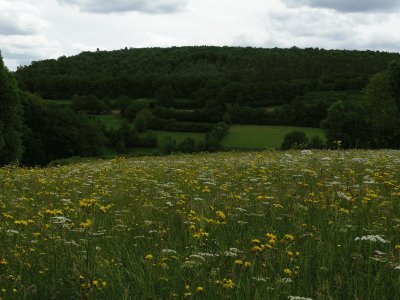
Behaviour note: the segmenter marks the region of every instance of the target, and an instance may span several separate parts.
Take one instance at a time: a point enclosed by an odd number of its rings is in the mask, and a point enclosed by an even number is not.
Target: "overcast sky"
[[[17,66],[29,64],[32,60],[38,60],[76,54],[86,50],[94,51],[99,48],[105,51],[127,47],[160,47],[194,45],[277,47],[315,47],[331,49],[366,49],[400,52],[400,0],[112,0],[0,0],[0,47],[5,63],[11,70],[15,70]]]

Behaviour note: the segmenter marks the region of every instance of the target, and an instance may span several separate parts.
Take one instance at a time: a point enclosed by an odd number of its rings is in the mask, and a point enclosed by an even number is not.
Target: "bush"
[[[225,123],[220,123],[212,129],[206,136],[205,140],[205,144],[204,146],[206,151],[216,151],[220,149],[220,142],[224,137],[227,133],[229,128]]]
[[[318,136],[313,136],[310,140],[308,144],[308,148],[311,149],[323,149],[325,148],[325,144],[323,140]]]
[[[285,136],[281,146],[281,150],[286,150],[294,148],[305,147],[308,142],[308,140],[305,133],[300,131],[293,131],[285,135]]]
[[[171,137],[172,136],[166,136],[159,147],[162,154],[170,154],[176,152],[177,149],[176,140]]]
[[[72,103],[71,108],[75,111],[80,112],[84,112],[90,114],[97,114],[106,113],[110,112],[110,108],[103,100],[99,99],[94,95],[82,96],[74,95],[72,99]]]
[[[148,123],[148,121],[145,115],[141,113],[137,115],[134,120],[134,126],[137,132],[143,132],[147,129]]]
[[[192,153],[197,152],[196,141],[196,140],[190,137],[186,137],[183,142],[180,143],[178,147],[179,150],[184,153]]]
[[[22,95],[22,101],[24,109],[23,119],[24,123],[23,132],[23,144],[25,151],[23,158],[23,163],[30,166],[37,165],[44,165],[53,160],[67,158],[73,156],[98,156],[102,154],[102,149],[106,142],[104,134],[104,125],[98,120],[88,116],[76,113],[72,110],[68,108],[64,108],[48,105],[36,97],[26,93]]]

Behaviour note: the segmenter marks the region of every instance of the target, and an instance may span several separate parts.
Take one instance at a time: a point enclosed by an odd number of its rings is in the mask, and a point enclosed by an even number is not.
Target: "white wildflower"
[[[389,243],[389,241],[384,239],[379,235],[366,235],[368,236],[357,237],[356,236],[355,241],[360,241],[358,240],[365,241],[378,242],[385,243]]]
[[[343,199],[347,201],[350,201],[351,199],[350,197],[343,192],[342,191],[338,191],[337,193],[338,197]]]
[[[311,298],[309,298],[297,296],[289,296],[288,299],[291,300],[314,300]]]
[[[170,249],[162,249],[161,253],[162,252],[164,254],[176,254],[178,253],[174,250]]]

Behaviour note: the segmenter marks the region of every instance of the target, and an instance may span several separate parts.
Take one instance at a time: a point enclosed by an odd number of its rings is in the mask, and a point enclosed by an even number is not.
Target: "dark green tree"
[[[395,73],[392,68],[389,72],[380,73],[372,77],[365,90],[363,101],[363,106],[365,110],[366,122],[371,131],[371,135],[370,139],[372,147],[381,148],[389,147],[390,148],[399,146],[398,140],[400,136],[400,115],[399,104],[396,98],[397,94],[395,83]]]
[[[0,55],[0,165],[2,165],[15,162],[21,159],[23,151],[21,139],[22,132],[22,121],[21,117],[22,113],[22,107],[20,101],[18,89],[16,82],[14,78],[5,66],[2,59],[1,52]]]
[[[191,137],[186,137],[179,145],[178,147],[180,151],[181,151],[184,153],[192,153],[197,151],[196,144],[196,140]]]
[[[320,124],[325,132],[327,140],[327,145],[330,147],[336,147],[339,142],[344,148],[359,148],[368,147],[370,136],[368,127],[366,121],[365,113],[360,103],[356,101],[338,101],[329,108],[327,118]]]
[[[48,105],[41,99],[34,95],[26,93],[22,93],[21,98],[23,105],[23,144],[25,151],[22,162],[26,165],[43,165],[49,163],[50,161],[75,156],[97,156],[102,154],[102,150],[106,140],[104,133],[104,125],[96,119],[82,114],[78,114],[68,108],[61,108],[56,106]]]
[[[177,147],[176,140],[170,136],[168,136],[164,138],[160,146],[159,147],[162,154],[169,154],[174,153],[177,149]]]
[[[160,104],[168,107],[173,105],[176,94],[175,90],[169,85],[166,85],[162,86],[156,91],[155,96],[158,101],[159,99]]]

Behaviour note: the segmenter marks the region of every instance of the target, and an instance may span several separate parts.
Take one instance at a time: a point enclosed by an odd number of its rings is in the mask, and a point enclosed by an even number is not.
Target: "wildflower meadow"
[[[305,151],[226,153],[94,160],[63,166],[30,169],[11,166],[0,168],[0,299],[293,299],[400,299],[400,151]]]

